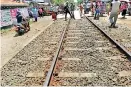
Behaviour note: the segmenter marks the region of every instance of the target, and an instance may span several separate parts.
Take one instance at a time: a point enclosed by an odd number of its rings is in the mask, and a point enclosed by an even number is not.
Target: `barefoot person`
[[[117,28],[117,26],[115,26],[118,16],[120,11],[119,12],[120,8],[120,1],[116,0],[114,0],[113,2],[112,0],[110,11],[111,11],[109,19],[111,24],[109,27],[110,28]],[[108,14],[109,16],[109,11]],[[114,19],[114,20],[113,21],[113,19]]]

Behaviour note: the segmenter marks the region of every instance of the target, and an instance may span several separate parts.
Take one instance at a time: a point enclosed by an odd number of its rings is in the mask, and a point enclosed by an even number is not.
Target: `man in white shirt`
[[[91,5],[91,3],[89,1],[86,5],[86,12],[89,13]]]
[[[109,27],[110,28],[117,28],[119,27],[115,26],[118,16],[120,12],[120,1],[116,0],[112,1],[110,10],[109,11],[111,11],[109,19],[111,24]],[[108,13],[109,16],[109,12]],[[114,21],[113,19],[114,17]]]

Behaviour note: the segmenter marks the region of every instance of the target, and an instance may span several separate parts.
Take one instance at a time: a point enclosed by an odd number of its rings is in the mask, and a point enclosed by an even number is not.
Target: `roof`
[[[28,4],[21,2],[20,3],[15,1],[16,0],[1,0],[1,6],[28,6]]]

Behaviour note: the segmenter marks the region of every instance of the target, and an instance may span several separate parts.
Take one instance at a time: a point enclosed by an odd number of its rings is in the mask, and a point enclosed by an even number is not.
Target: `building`
[[[24,0],[24,2],[28,3],[32,2],[41,3],[50,3],[50,0]]]
[[[24,3],[23,0],[1,0],[1,7],[12,7],[23,6],[21,7],[25,6],[28,6],[28,4]]]
[[[1,17],[1,21],[0,19],[1,24],[0,27],[3,27],[11,25],[15,22],[16,22],[16,17],[17,11],[19,11],[24,14],[25,17],[29,16],[28,15],[28,8],[27,10],[28,4],[24,3],[24,1],[22,0],[1,0],[1,11],[0,9]]]

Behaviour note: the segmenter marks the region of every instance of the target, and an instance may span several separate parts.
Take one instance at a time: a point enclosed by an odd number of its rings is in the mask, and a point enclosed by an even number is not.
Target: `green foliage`
[[[64,3],[64,0],[53,0],[53,3],[56,4],[60,4]]]
[[[77,0],[78,3],[80,3],[84,0]]]
[[[53,0],[52,2],[55,4],[63,4],[68,1],[70,3],[74,3],[74,0]]]
[[[68,1],[70,3],[74,3],[74,0],[65,0],[66,3]]]

